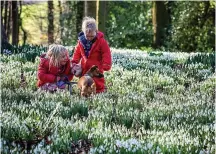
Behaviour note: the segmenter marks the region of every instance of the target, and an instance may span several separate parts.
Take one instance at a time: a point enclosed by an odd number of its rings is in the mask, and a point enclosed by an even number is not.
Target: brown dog
[[[79,79],[78,83],[78,87],[80,90],[80,92],[81,96],[88,97],[92,94],[96,94],[96,87],[95,83],[93,79],[93,77],[97,77],[100,78],[105,76],[99,71],[98,66],[94,65],[86,72],[86,74]]]

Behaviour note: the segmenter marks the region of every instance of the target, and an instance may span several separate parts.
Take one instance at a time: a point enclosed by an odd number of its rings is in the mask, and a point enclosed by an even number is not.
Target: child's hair
[[[59,60],[61,55],[62,55],[63,52],[65,55],[65,51],[67,55],[67,50],[64,46],[56,44],[51,44],[53,45],[50,45],[46,55],[49,59],[50,58],[49,66],[50,66],[52,65],[57,67],[60,66],[60,60]]]
[[[96,20],[94,18],[90,17],[84,17],[82,23],[82,30],[85,34],[86,33],[90,31],[97,31],[97,29]]]

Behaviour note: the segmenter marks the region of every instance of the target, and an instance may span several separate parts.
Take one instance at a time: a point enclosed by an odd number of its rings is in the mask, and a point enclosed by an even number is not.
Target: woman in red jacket
[[[47,53],[40,56],[40,63],[38,67],[37,80],[38,78],[37,86],[43,90],[47,90],[51,92],[55,91],[59,88],[60,89],[64,89],[66,84],[65,83],[64,85],[65,81],[69,81],[72,80],[73,76],[71,73],[71,67],[70,63],[69,54],[67,50],[64,46],[55,44],[51,45],[50,45]]]
[[[83,75],[90,69],[92,65],[97,65],[101,73],[105,71],[109,71],[111,68],[112,62],[110,49],[107,42],[104,38],[104,34],[101,32],[97,30],[96,23],[95,19],[90,17],[86,17],[83,19],[82,26],[82,32],[80,32],[78,38],[78,42],[75,48],[75,51],[72,59],[73,67],[75,62],[75,64],[79,64],[81,59],[82,75]],[[95,78],[97,77],[93,78],[96,84],[96,89],[97,93],[104,92],[105,88],[105,79],[103,78]]]

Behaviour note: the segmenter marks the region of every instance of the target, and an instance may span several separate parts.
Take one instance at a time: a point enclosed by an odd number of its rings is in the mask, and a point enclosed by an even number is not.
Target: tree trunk
[[[8,10],[9,14],[6,19],[7,20],[7,24],[5,29],[6,31],[7,37],[8,35],[8,39],[9,41],[9,37],[11,33],[11,15],[12,13],[11,2],[8,2]]]
[[[1,1],[1,19],[3,19],[3,11],[4,5],[4,1]]]
[[[84,1],[77,1],[77,6],[76,21],[76,28],[77,34],[81,31],[82,21],[84,14],[84,10],[83,12],[84,8]]]
[[[170,32],[172,29],[172,18],[171,18],[173,14],[172,9],[174,6],[173,4],[175,3],[172,1],[168,1],[167,6],[168,21],[166,34],[167,36],[171,35]]]
[[[6,1],[5,2],[5,8],[4,12],[5,10],[4,19],[4,27],[6,31],[7,29],[7,24],[8,14],[7,16],[8,12],[8,3],[10,2]],[[10,10],[10,9],[9,8],[9,10]]]
[[[54,6],[53,5],[53,1],[48,1],[48,44],[50,44],[54,43],[54,22],[53,24],[54,18],[53,12]]]
[[[96,19],[96,1],[85,1],[84,8],[85,6],[84,10],[85,10],[84,14],[85,16],[94,17],[92,18]]]
[[[153,27],[154,31],[153,46],[155,48],[157,48],[163,45],[163,41],[165,34],[166,30],[165,29],[168,24],[168,19],[169,21],[167,10],[165,6],[165,3],[162,1],[154,1],[153,4],[152,15]]]
[[[23,45],[27,44],[26,43],[27,37],[27,33],[23,26],[22,21],[21,15],[22,11],[22,3],[20,0],[20,8],[19,17],[20,21],[19,19],[19,25],[23,33]]]
[[[105,24],[106,26],[107,12],[107,1],[99,1],[99,11],[98,14],[99,14],[98,18],[99,16],[98,21],[98,29],[104,33],[106,32],[105,29],[106,31]]]
[[[8,39],[2,22],[1,20],[1,27],[2,25],[1,30],[1,42],[4,42],[2,43],[7,42],[8,42]]]
[[[206,21],[206,19],[208,15],[210,6],[210,2],[208,1],[204,1],[206,2],[202,2],[204,6],[204,11],[202,15],[202,19],[204,20],[201,20],[201,22],[200,26],[202,29]],[[214,23],[215,23],[215,22],[214,21]]]
[[[59,13],[59,17],[60,31],[60,40],[62,40],[63,31],[64,29],[63,22],[62,9],[62,5],[61,1],[58,1]]]
[[[19,23],[18,12],[18,8],[17,1],[12,1],[12,23],[13,21],[12,28],[12,44],[14,45],[18,45],[19,38],[18,33],[19,35]]]

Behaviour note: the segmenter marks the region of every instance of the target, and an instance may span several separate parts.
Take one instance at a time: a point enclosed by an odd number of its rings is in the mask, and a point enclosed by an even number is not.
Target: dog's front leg
[[[82,86],[81,91],[81,96],[87,97],[87,86]]]

